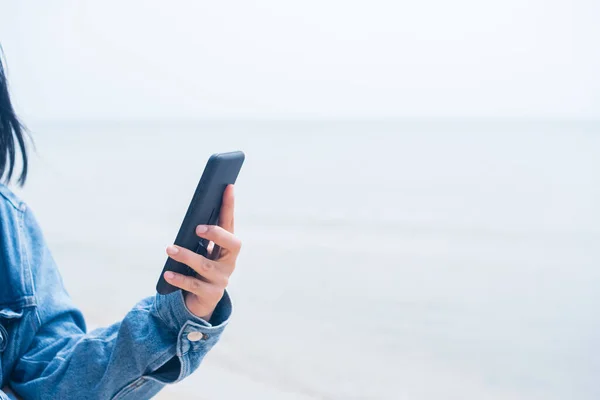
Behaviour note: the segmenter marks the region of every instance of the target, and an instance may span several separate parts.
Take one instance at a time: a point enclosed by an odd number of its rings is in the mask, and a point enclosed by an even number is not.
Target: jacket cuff
[[[177,334],[187,325],[191,324],[196,326],[200,329],[202,333],[213,334],[217,334],[222,332],[229,321],[232,311],[232,304],[229,296],[226,290],[213,312],[210,323],[192,313],[186,306],[183,291],[179,290],[167,295],[156,294],[155,303],[157,314],[163,321],[169,330]]]
[[[172,359],[152,374],[152,378],[164,384],[175,383],[190,375],[200,364],[202,359],[218,341],[230,318],[232,311],[232,304],[229,296],[226,291],[213,312],[211,319],[212,324],[192,314],[187,308],[182,291],[177,291],[167,295],[157,294],[155,301],[156,311],[167,327],[170,332],[177,336],[176,347],[176,358]]]

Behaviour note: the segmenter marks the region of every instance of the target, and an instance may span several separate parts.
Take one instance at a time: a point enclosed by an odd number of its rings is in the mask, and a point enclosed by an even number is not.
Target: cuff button
[[[189,333],[188,333],[187,337],[189,341],[194,342],[196,342],[205,338],[205,336],[202,332],[194,331]]]

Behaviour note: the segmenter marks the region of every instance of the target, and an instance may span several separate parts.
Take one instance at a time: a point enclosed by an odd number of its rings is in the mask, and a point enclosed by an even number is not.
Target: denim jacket
[[[58,270],[31,211],[5,186],[0,184],[0,389],[9,386],[22,399],[149,399],[167,384],[177,382],[189,375],[198,367],[202,359],[218,340],[231,314],[231,301],[226,293],[220,302],[209,323],[193,315],[186,307],[181,290],[165,296],[158,295],[144,299],[132,308],[123,320],[107,327],[87,332],[83,315],[74,305],[64,288]],[[0,390],[0,400],[12,399],[8,394]]]

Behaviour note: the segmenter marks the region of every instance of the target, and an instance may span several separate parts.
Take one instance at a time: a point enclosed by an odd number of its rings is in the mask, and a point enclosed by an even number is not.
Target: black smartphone
[[[195,228],[199,225],[217,225],[224,192],[227,185],[235,183],[245,158],[244,152],[239,151],[226,153],[213,154],[208,161],[192,199],[175,240],[175,244],[206,256],[207,252],[208,240],[198,237],[195,232]],[[164,272],[169,271],[191,276],[197,274],[191,268],[168,257],[156,287],[158,294],[168,294],[180,289],[169,284],[164,278]]]

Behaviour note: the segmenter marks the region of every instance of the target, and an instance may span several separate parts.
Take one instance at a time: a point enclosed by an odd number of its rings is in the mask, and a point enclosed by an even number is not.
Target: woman
[[[4,400],[19,396],[24,399],[149,399],[167,384],[180,381],[196,369],[205,355],[219,339],[231,313],[231,303],[225,289],[240,250],[240,241],[233,235],[234,213],[233,187],[229,186],[225,192],[219,226],[198,226],[196,233],[223,248],[218,259],[212,260],[176,246],[169,246],[166,251],[170,257],[186,264],[199,273],[203,280],[166,272],[165,280],[183,290],[164,296],[158,295],[141,300],[122,320],[110,326],[87,333],[83,316],[72,302],[64,288],[59,273],[32,213],[6,186],[0,183],[0,389],[0,399]],[[0,177],[8,184],[16,175],[15,161],[19,157],[24,161],[17,182],[23,186],[27,175],[27,157],[24,131],[11,106],[4,70],[0,59]]]

